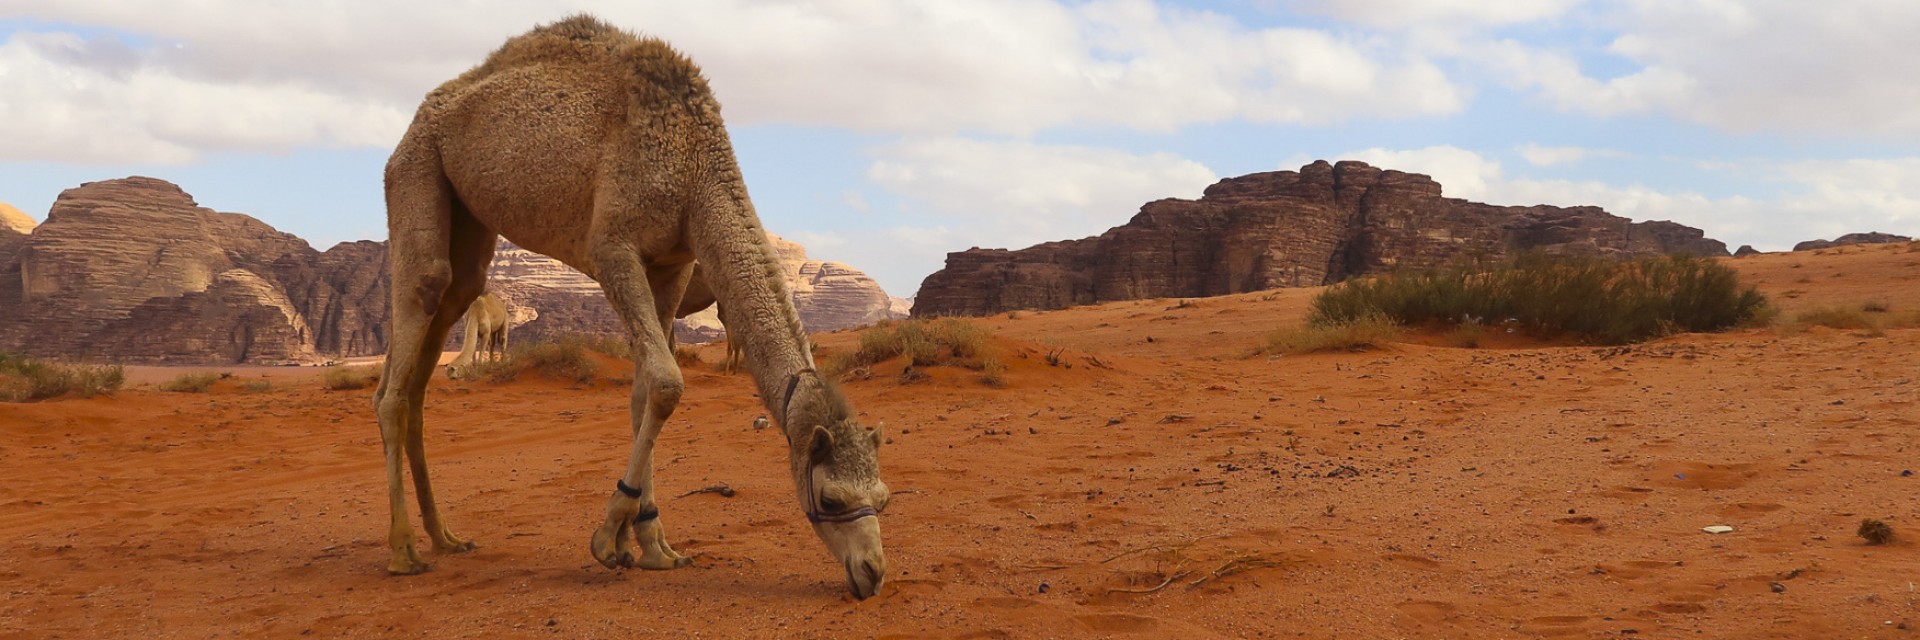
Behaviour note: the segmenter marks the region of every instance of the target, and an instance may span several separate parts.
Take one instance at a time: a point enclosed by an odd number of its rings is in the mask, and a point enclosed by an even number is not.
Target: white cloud
[[[1828,2],[1693,0],[1634,0],[1603,5],[1593,24],[1615,34],[1606,51],[1637,68],[1613,78],[1593,78],[1566,52],[1510,41],[1473,46],[1469,59],[1488,65],[1514,86],[1530,89],[1562,110],[1599,115],[1657,112],[1735,132],[1780,132],[1851,136],[1896,135],[1910,140],[1920,138],[1920,93],[1920,51],[1910,45],[1909,34],[1920,32],[1920,3],[1903,0],[1839,0]]]
[[[1409,150],[1392,150],[1373,148],[1340,155],[1339,159],[1358,160],[1382,168],[1428,175],[1441,184],[1444,196],[1483,201],[1490,195],[1490,186],[1501,178],[1502,168],[1498,162],[1489,160],[1474,152],[1447,145]]]
[[[170,3],[11,0],[3,3],[11,15],[126,34],[131,38],[17,33],[5,41],[0,61],[0,116],[10,116],[0,130],[18,154],[69,151],[35,158],[95,162],[123,152],[144,160],[182,162],[214,149],[282,150],[289,145],[383,146],[398,138],[421,95],[475,63],[508,36],[581,9],[668,40],[703,64],[734,124],[795,123],[895,134],[950,135],[972,132],[1025,135],[1050,127],[1095,125],[1154,131],[1231,120],[1304,124],[1447,114],[1463,109],[1467,95],[1434,64],[1379,41],[1296,28],[1251,29],[1225,17],[1138,0],[1101,0],[1085,3],[1020,0],[914,3],[831,0],[810,3],[709,0],[697,3],[575,2],[394,3],[371,0],[289,4],[220,0],[201,0],[189,9]],[[125,140],[120,149],[105,149],[103,140]]]
[[[1448,146],[1405,150],[1370,149],[1337,156],[1364,161],[1379,167],[1428,174],[1442,184],[1447,195],[1500,205],[1599,206],[1616,215],[1638,220],[1669,220],[1705,229],[1708,236],[1734,245],[1753,244],[1765,250],[1784,250],[1799,241],[1875,230],[1907,235],[1920,234],[1920,157],[1797,162],[1773,164],[1721,163],[1717,166],[1759,176],[1778,189],[1774,193],[1713,198],[1691,190],[1664,191],[1637,184],[1619,185],[1593,180],[1562,180],[1507,176],[1501,165],[1475,152]]]
[[[872,207],[861,192],[855,189],[847,189],[842,191],[841,196],[841,201],[847,208],[862,213],[867,213],[871,212]]]
[[[1396,28],[1439,25],[1492,26],[1532,22],[1560,16],[1585,0],[1283,0],[1284,4],[1299,10],[1375,27]]]
[[[1170,153],[1137,155],[1114,149],[1071,146],[1051,146],[1018,141],[985,141],[961,138],[924,138],[906,140],[874,149],[868,179],[905,199],[917,212],[965,218],[974,234],[962,234],[989,246],[1022,247],[1033,243],[1095,234],[1121,223],[1145,202],[1168,197],[1195,197],[1218,178],[1210,168]]]
[[[1520,146],[1515,149],[1526,161],[1533,165],[1542,167],[1578,163],[1588,158],[1612,158],[1627,157],[1625,153],[1615,150],[1573,146],[1550,147],[1529,143]]]

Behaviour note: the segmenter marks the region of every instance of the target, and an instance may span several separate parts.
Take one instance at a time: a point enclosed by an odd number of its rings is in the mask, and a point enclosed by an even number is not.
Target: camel
[[[423,526],[436,552],[469,551],[475,544],[454,534],[435,505],[423,447],[422,410],[425,388],[447,331],[481,290],[498,236],[571,266],[598,282],[631,340],[636,369],[630,399],[632,448],[589,547],[603,566],[667,570],[692,563],[668,545],[653,477],[653,446],[685,387],[670,347],[669,327],[698,260],[727,325],[738,330],[742,354],[768,415],[776,417],[787,439],[795,496],[817,535],[841,564],[850,592],[862,600],[881,591],[887,569],[878,517],[892,496],[878,473],[879,430],[862,426],[842,393],[818,372],[776,256],[752,205],[716,100],[698,66],[657,38],[644,39],[585,15],[576,15],[509,39],[484,62],[428,93],[385,167],[385,186],[391,247],[391,333],[386,369],[374,399],[383,439],[391,514],[389,573],[414,575],[430,568],[416,549],[402,481],[402,457],[410,468]]]
[[[483,293],[474,300],[465,313],[466,324],[461,352],[447,368],[447,374],[450,379],[461,379],[476,363],[499,361],[506,357],[507,339],[510,323],[506,308],[499,298],[491,293]]]
[[[695,274],[684,295],[676,316],[681,319],[710,307],[719,303],[706,287],[700,275],[702,271],[697,262],[694,269]],[[726,355],[722,365],[723,372],[731,375],[735,372],[741,360],[740,341],[735,332],[729,327],[726,332]],[[722,325],[726,326],[724,319],[725,311],[723,305],[718,311],[723,318]]]

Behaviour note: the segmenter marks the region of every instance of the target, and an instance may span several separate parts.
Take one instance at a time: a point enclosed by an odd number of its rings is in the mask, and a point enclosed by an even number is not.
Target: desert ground
[[[898,494],[883,517],[891,574],[882,596],[856,602],[794,502],[779,432],[751,428],[760,410],[747,376],[718,373],[721,346],[706,346],[658,449],[661,504],[671,543],[697,563],[676,572],[608,571],[586,549],[627,449],[627,391],[616,381],[433,382],[426,412],[428,449],[441,499],[455,531],[481,545],[469,554],[429,556],[435,570],[410,578],[386,576],[384,477],[369,391],[324,391],[315,369],[241,370],[206,395],[133,387],[107,398],[0,405],[0,638],[187,637],[334,637],[1433,638],[1910,638],[1920,634],[1920,404],[1920,332],[1750,329],[1618,347],[1537,344],[1499,337],[1474,350],[1415,341],[1374,352],[1245,357],[1269,330],[1299,322],[1315,289],[1294,289],[1197,300],[1149,300],[982,319],[1010,368],[1006,388],[985,387],[971,370],[935,366],[929,379],[903,384],[894,361],[844,385],[866,424],[885,422],[884,476]],[[1896,313],[1920,309],[1920,251],[1905,243],[1729,260],[1786,311],[1879,300]],[[1892,524],[1895,542],[1872,547],[1854,533],[1864,517]],[[852,348],[856,332],[817,335],[825,355]],[[241,382],[273,375],[271,390],[248,392]],[[678,496],[724,482],[736,493]]]

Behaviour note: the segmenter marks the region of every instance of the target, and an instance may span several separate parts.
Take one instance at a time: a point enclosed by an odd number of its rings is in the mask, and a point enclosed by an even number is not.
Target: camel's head
[[[880,480],[877,453],[882,437],[878,430],[858,425],[841,393],[811,372],[803,372],[791,385],[784,426],[788,436],[797,497],[819,536],[843,565],[849,588],[855,597],[864,599],[880,592],[887,571],[882,543],[879,516],[892,496],[887,486]]]

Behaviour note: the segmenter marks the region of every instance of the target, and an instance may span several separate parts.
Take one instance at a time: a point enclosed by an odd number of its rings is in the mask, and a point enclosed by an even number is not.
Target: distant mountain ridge
[[[976,248],[948,254],[945,268],[927,277],[914,297],[913,316],[982,315],[1017,309],[1051,309],[1125,299],[1213,296],[1281,287],[1317,286],[1397,268],[1438,266],[1470,256],[1497,257],[1524,250],[1607,256],[1634,256],[1679,253],[1727,256],[1727,246],[1694,228],[1666,221],[1635,222],[1589,206],[1496,206],[1443,197],[1440,184],[1425,175],[1376,168],[1360,162],[1317,162],[1295,171],[1266,172],[1225,179],[1207,188],[1199,200],[1164,199],[1146,203],[1130,221],[1095,237],[1044,243],[1020,250]]]
[[[384,352],[387,331],[387,244],[370,241],[349,242],[321,251],[250,216],[204,209],[176,184],[154,178],[132,177],[84,184],[61,194],[41,224],[16,211],[0,211],[0,351],[55,357],[138,363],[303,363]],[[490,287],[509,300],[526,326],[515,334],[517,340],[569,332],[619,333],[619,323],[594,282],[579,272],[503,242],[490,274]],[[840,329],[890,317],[891,299],[865,273],[839,263],[810,260],[796,244],[777,239],[803,323],[813,331]],[[682,329],[683,340],[712,336],[714,332]]]

